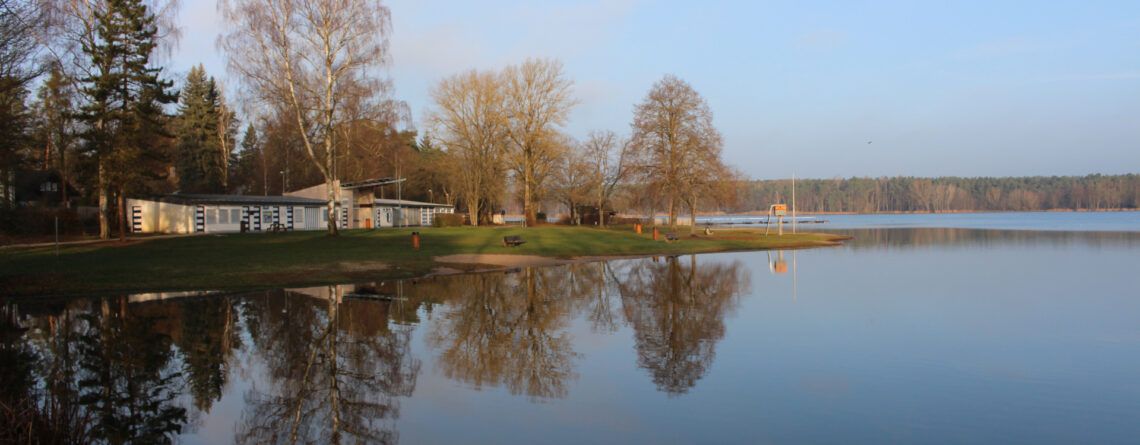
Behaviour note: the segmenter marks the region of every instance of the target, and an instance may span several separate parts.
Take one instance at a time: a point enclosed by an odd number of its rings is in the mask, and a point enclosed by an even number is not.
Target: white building
[[[436,214],[445,213],[449,214],[454,212],[454,207],[450,205],[395,199],[374,199],[373,203],[375,227],[432,226]]]
[[[388,227],[431,226],[437,213],[453,213],[455,207],[450,205],[398,199],[383,198],[382,187],[401,184],[406,179],[386,178],[380,178],[362,181],[337,183],[339,185],[341,228],[363,228],[367,229]],[[323,200],[327,199],[327,188],[324,183],[287,193],[286,196]]]
[[[244,225],[248,231],[261,232],[272,230],[326,230],[327,224],[326,201],[288,196],[214,195],[206,194],[175,194],[154,198],[127,199],[132,233],[162,233],[177,234],[200,233],[239,233]]]

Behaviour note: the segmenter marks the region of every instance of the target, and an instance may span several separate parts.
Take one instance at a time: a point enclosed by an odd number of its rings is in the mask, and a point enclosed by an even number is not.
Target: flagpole
[[[797,225],[796,215],[795,192],[795,174],[793,171],[792,178],[792,223],[793,235],[798,231],[796,229]]]

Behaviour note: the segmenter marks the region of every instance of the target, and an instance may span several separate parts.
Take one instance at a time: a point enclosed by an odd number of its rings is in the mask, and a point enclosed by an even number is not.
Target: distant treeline
[[[1136,209],[1140,204],[1140,175],[1097,175],[1084,176],[1022,177],[981,177],[973,178],[953,177],[923,178],[911,177],[828,179],[796,179],[796,204],[798,209],[809,212],[941,212],[964,211],[1025,211],[1062,209],[1083,210]],[[756,180],[745,183],[740,196],[740,210],[766,209],[770,203],[791,202],[791,180]]]

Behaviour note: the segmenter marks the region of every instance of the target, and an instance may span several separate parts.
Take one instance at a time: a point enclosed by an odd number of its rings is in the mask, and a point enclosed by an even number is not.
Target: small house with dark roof
[[[127,206],[131,231],[135,233],[167,233],[172,234],[258,232],[282,230],[327,230],[326,201],[301,197],[289,196],[224,195],[220,194],[173,194],[150,198],[128,199]]]
[[[67,195],[72,202],[79,194],[77,190],[65,181],[60,173],[54,170],[28,171],[14,176],[15,180],[14,195],[11,200],[18,205],[26,207],[64,207],[63,197]]]

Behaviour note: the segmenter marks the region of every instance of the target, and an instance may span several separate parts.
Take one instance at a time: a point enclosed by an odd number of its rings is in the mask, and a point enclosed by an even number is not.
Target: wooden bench
[[[503,239],[503,245],[506,247],[516,247],[520,245],[525,243],[526,241],[521,238],[521,236],[504,236]]]
[[[670,242],[679,240],[679,239],[676,233],[670,232],[665,234],[665,239]]]

